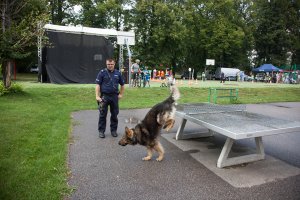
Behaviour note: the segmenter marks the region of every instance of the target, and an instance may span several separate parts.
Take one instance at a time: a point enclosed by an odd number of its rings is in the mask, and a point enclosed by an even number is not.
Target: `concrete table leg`
[[[239,156],[228,158],[228,156],[231,150],[234,140],[231,138],[227,138],[220,155],[217,163],[217,167],[220,168],[245,163],[261,160],[265,158],[264,148],[263,146],[262,137],[257,137],[255,138],[256,148],[256,153],[254,154]]]
[[[188,120],[183,118],[181,123],[177,131],[176,136],[176,140],[185,139],[197,138],[204,137],[208,137],[213,135],[213,132],[209,130],[208,129],[203,127],[204,128],[199,128],[199,132],[193,133],[184,133],[183,131],[185,127],[187,121]]]

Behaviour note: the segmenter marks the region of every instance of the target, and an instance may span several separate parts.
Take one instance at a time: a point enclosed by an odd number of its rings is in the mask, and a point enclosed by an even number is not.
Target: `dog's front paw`
[[[171,128],[172,129],[175,123],[175,120],[171,119],[167,121],[163,128],[164,129],[168,132]]]
[[[159,157],[155,160],[159,162],[163,160],[163,157]]]
[[[149,156],[147,156],[141,159],[144,161],[147,161],[151,160],[151,157]]]
[[[168,133],[170,129],[174,127],[172,126],[168,126],[166,129],[166,130]]]
[[[172,125],[167,126],[165,130],[166,130],[168,133],[170,129],[171,130],[173,128],[174,124],[170,124]]]

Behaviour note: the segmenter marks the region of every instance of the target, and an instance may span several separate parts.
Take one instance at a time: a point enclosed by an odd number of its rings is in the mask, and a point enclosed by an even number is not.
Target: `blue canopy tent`
[[[264,64],[260,66],[260,67],[252,69],[253,72],[273,72],[271,71],[276,72],[282,71],[282,70],[276,67],[271,64]]]

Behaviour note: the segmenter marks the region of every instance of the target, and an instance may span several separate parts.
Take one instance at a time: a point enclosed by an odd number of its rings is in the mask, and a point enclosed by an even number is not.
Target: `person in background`
[[[220,83],[225,83],[225,75],[223,71],[220,76]]]
[[[161,79],[164,79],[165,78],[165,74],[163,70],[162,71],[161,69],[160,74]]]
[[[160,70],[157,70],[156,78],[157,77],[159,79],[161,79]]]
[[[202,81],[205,81],[205,72],[202,72]]]
[[[145,80],[144,87],[148,84],[149,88],[150,86],[150,82],[151,76],[148,70],[144,70],[144,75],[145,73],[144,77],[145,75],[144,80],[145,78],[144,82]]]
[[[153,79],[156,79],[157,73],[156,75],[157,71],[156,68],[154,68],[153,73]]]
[[[244,80],[245,75],[243,71],[238,72],[240,73],[240,81],[243,82]]]
[[[134,64],[132,64],[131,69],[133,82],[134,84],[135,87],[136,85],[136,81],[138,74],[139,76],[140,68],[140,60],[138,59],[136,59]]]
[[[110,111],[111,115],[110,120],[110,128],[111,134],[114,138],[118,136],[117,132],[118,124],[119,104],[119,99],[121,99],[124,93],[124,86],[125,82],[120,72],[115,69],[115,60],[110,58],[106,60],[106,68],[100,71],[97,76],[96,81],[96,86],[95,90],[97,103],[98,103],[99,111],[98,130],[100,138],[105,138],[106,123],[106,119],[108,110],[108,106],[110,107]],[[119,85],[121,86],[119,92]]]

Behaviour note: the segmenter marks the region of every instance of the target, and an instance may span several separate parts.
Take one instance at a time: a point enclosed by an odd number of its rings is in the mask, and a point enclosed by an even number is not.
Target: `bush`
[[[6,92],[6,88],[5,90],[3,82],[0,82],[0,96],[3,96]]]
[[[0,96],[7,95],[5,94],[18,93],[22,93],[23,91],[23,89],[21,85],[13,82],[9,88],[5,88],[3,82],[0,82]]]

